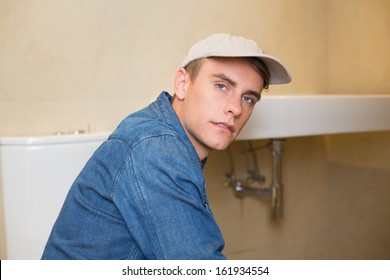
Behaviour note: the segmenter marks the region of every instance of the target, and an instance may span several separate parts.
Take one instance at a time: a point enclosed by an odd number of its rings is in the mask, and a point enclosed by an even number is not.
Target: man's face
[[[263,79],[255,70],[251,65],[248,59],[240,58],[209,58],[204,60],[199,72],[194,80],[191,81],[188,74],[184,69],[180,69],[177,74],[175,80],[175,89],[176,97],[173,103],[173,107],[177,114],[185,130],[196,150],[200,159],[206,158],[211,149],[222,150],[226,148],[238,135],[252,113],[255,103],[260,100],[261,93],[263,86]]]

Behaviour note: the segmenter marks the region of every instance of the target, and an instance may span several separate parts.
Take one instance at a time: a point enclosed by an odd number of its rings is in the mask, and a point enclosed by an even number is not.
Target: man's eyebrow
[[[213,74],[212,77],[218,78],[223,80],[234,86],[237,84],[237,83],[230,78],[225,75],[226,74],[220,73],[222,74]]]
[[[212,77],[221,79],[227,82],[233,86],[235,86],[237,83],[230,78],[225,75],[226,74],[221,73],[219,74],[213,74]],[[261,99],[261,93],[258,92],[254,90],[249,90],[245,93],[248,94],[250,94],[254,96],[259,100]]]
[[[247,90],[247,94],[253,95],[253,96],[257,98],[258,102],[261,98],[261,93],[257,93],[259,92],[253,90],[249,90],[248,92]]]

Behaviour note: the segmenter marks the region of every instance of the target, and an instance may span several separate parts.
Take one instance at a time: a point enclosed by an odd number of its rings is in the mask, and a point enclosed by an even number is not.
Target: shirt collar
[[[164,122],[173,127],[182,137],[186,139],[193,149],[199,161],[202,168],[203,169],[207,161],[207,158],[201,161],[198,156],[189,138],[181,124],[179,119],[176,113],[173,109],[172,104],[173,97],[167,92],[163,91],[158,97],[156,101],[150,104],[150,108],[164,120]]]

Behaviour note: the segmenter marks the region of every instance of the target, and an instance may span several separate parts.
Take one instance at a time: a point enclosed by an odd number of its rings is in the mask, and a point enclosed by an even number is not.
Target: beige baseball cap
[[[200,41],[192,46],[182,64],[181,67],[185,67],[195,60],[210,57],[256,57],[262,60],[265,64],[270,74],[270,84],[282,84],[289,83],[292,79],[288,70],[281,61],[274,57],[266,54],[259,48],[255,42],[240,36],[236,36],[224,33],[216,33]]]

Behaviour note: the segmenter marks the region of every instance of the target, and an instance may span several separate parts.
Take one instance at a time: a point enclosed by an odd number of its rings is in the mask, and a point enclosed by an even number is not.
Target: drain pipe
[[[273,139],[270,143],[270,148],[272,152],[273,158],[273,174],[271,187],[271,218],[275,220],[282,218],[283,214],[282,204],[283,192],[283,186],[281,182],[281,166],[282,144],[282,140],[278,139]]]
[[[232,157],[230,156],[231,165],[232,167],[230,172],[225,175],[225,186],[232,187],[234,192],[237,197],[241,198],[246,195],[254,195],[259,196],[265,199],[270,202],[270,215],[271,219],[276,220],[281,219],[283,216],[282,197],[283,199],[283,186],[281,182],[281,158],[283,150],[282,147],[282,139],[271,139],[268,145],[272,152],[273,170],[271,186],[263,188],[253,187],[247,183],[253,181],[257,181],[261,182],[265,179],[261,176],[262,180],[258,180],[258,178],[250,178],[246,177],[245,183],[241,180],[235,177],[234,173],[234,166]],[[254,149],[249,149],[250,152],[254,153]],[[259,174],[258,170],[256,170],[256,174]],[[256,161],[255,163],[256,167],[257,167]]]

